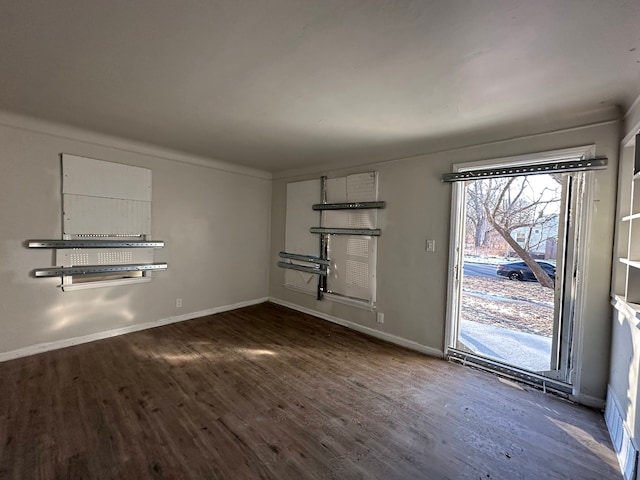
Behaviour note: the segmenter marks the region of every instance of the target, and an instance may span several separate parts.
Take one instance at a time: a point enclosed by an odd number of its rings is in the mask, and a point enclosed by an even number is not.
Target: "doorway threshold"
[[[449,347],[447,354],[447,359],[452,362],[486,371],[507,378],[521,382],[544,391],[553,393],[562,397],[567,398],[573,393],[573,385],[553,379],[497,361],[493,360],[468,352]]]

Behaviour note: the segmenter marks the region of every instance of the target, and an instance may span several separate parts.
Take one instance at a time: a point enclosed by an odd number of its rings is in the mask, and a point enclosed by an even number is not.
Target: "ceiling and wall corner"
[[[30,132],[56,138],[72,140],[97,147],[105,147],[127,153],[134,153],[170,161],[194,165],[255,178],[272,179],[272,174],[268,171],[213,159],[166,148],[157,145],[128,139],[59,123],[0,110],[0,126],[16,131]]]
[[[640,4],[635,0],[604,1],[564,0],[416,1],[279,0],[260,6],[248,1],[176,2],[167,0],[109,1],[60,0],[55,2],[5,0],[0,3],[0,109],[85,128],[211,158],[273,172],[336,161],[354,164],[414,156],[455,147],[582,125],[587,114],[618,106],[625,112],[640,91]]]

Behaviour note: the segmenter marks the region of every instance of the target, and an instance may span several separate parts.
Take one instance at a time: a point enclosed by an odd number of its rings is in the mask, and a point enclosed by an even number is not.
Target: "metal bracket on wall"
[[[313,210],[319,211],[326,210],[338,210],[361,209],[381,209],[386,207],[386,202],[382,201],[373,201],[371,202],[359,202],[337,203],[331,203],[315,204],[312,206]]]
[[[328,289],[328,275],[318,277],[317,294],[316,296],[317,300],[322,300],[324,294]],[[328,236],[324,234],[320,234],[319,239],[319,254],[322,259],[328,259]],[[326,205],[328,197],[328,181],[327,176],[322,175],[321,178],[321,186],[320,205]],[[323,225],[323,211],[319,210],[319,219],[320,225]]]
[[[301,265],[288,262],[278,262],[277,265],[282,268],[300,271],[307,273],[320,275],[322,277],[326,276],[327,272],[326,268],[329,264],[329,260],[310,255],[295,254],[286,252],[279,252],[279,257],[287,259],[301,261],[315,265]]]
[[[326,269],[320,266],[307,266],[284,262],[278,262],[277,266],[282,268],[294,270],[312,274],[316,274],[322,276],[328,275]]]
[[[322,265],[328,265],[330,264],[329,260],[314,256],[308,255],[295,254],[286,252],[279,252],[279,256],[282,258],[295,260]]]
[[[571,160],[547,163],[528,165],[519,165],[508,167],[503,167],[471,170],[442,174],[442,182],[455,182],[495,177],[494,178],[525,175],[542,174],[559,173],[603,169],[607,168],[608,160],[605,156],[596,158]]]
[[[351,235],[374,236],[381,236],[381,229],[376,229],[342,228],[334,228],[310,227],[310,233],[320,234],[325,235]]]
[[[313,274],[318,274],[317,299],[322,300],[324,293],[328,292],[327,274],[327,268],[330,264],[328,257],[328,251],[329,235],[347,235],[376,237],[381,235],[381,229],[353,228],[330,228],[322,227],[310,227],[310,233],[319,234],[319,256],[293,254],[286,252],[279,252],[280,257],[309,263],[315,265],[311,266],[300,265],[288,262],[278,262],[278,267],[301,271]],[[320,203],[312,205],[313,210],[319,212],[319,224],[324,225],[323,211],[333,210],[382,209],[386,207],[386,202],[382,201],[348,202],[327,203],[327,177],[322,175],[320,189]]]
[[[81,248],[160,248],[164,247],[164,241],[108,240],[89,240],[80,239],[76,240],[28,240],[28,248],[64,249]]]
[[[114,273],[142,271],[158,271],[165,270],[169,267],[167,263],[155,263],[151,264],[138,264],[116,265],[95,265],[68,267],[59,267],[36,269],[34,272],[35,277],[51,277],[77,275],[93,275]]]
[[[640,133],[638,134],[637,134],[635,138],[634,157],[634,176],[639,173],[640,173]]]

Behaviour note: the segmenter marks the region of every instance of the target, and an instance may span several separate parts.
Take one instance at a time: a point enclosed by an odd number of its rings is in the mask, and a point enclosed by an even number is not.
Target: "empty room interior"
[[[122,1],[0,1],[0,479],[539,479],[640,479],[640,185],[640,81],[640,2],[636,0],[491,0],[482,2],[422,0]]]

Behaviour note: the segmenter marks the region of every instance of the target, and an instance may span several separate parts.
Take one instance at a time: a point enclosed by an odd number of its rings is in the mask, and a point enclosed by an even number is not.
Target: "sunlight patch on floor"
[[[242,348],[238,348],[234,350],[238,353],[245,355],[254,357],[267,356],[274,356],[278,354],[271,350],[264,349]]]
[[[573,439],[589,450],[589,451],[617,470],[620,466],[614,461],[607,456],[608,448],[608,438],[602,443],[594,438],[588,431],[574,425],[552,417],[546,416],[549,421],[557,426]]]

